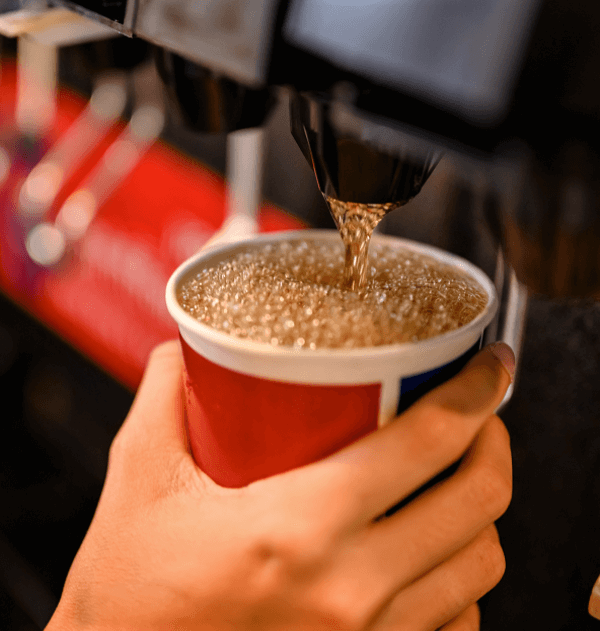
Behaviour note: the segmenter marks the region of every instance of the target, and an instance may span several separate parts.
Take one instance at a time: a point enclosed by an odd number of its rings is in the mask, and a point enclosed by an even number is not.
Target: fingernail
[[[600,620],[600,576],[596,582],[593,588],[590,599],[588,607],[589,614],[595,618]]]
[[[515,372],[515,357],[511,348],[507,345],[501,342],[496,342],[489,347],[491,351],[502,364],[509,374],[512,382]]]

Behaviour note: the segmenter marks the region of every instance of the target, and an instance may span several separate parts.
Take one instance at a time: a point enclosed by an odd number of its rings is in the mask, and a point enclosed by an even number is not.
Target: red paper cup
[[[374,238],[392,247],[407,248],[458,268],[476,280],[488,295],[487,306],[474,320],[457,330],[419,342],[355,349],[297,349],[260,343],[234,337],[204,325],[184,311],[177,299],[178,288],[200,269],[213,266],[257,243],[270,243],[290,239],[316,240],[340,243],[337,231],[305,231],[261,235],[250,240],[199,252],[179,267],[168,281],[166,296],[168,310],[178,324],[186,371],[185,381],[187,426],[192,453],[197,464],[217,483],[226,487],[242,487],[253,481],[305,465],[325,457],[390,421],[426,391],[457,373],[480,347],[484,329],[491,321],[497,309],[497,300],[493,284],[481,270],[466,260],[436,248],[399,238],[378,235]]]

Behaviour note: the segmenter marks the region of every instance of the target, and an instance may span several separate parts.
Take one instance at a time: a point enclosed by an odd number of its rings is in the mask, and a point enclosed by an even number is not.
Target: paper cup
[[[192,454],[198,465],[217,483],[226,487],[242,487],[253,481],[292,469],[325,457],[390,421],[421,395],[458,372],[480,347],[484,329],[491,321],[497,308],[497,300],[493,284],[481,270],[466,260],[436,248],[400,238],[377,235],[373,238],[392,247],[407,248],[458,268],[476,280],[488,295],[487,307],[473,320],[457,330],[419,342],[355,349],[296,349],[240,339],[204,325],[185,312],[176,299],[179,287],[200,269],[213,266],[256,243],[271,243],[289,239],[319,240],[340,243],[337,231],[306,230],[270,234],[200,252],[181,265],[170,278],[166,292],[167,308],[179,327],[186,372],[185,383],[187,426]]]

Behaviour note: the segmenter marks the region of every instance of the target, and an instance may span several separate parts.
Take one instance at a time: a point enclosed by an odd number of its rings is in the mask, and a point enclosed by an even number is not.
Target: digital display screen
[[[295,46],[331,62],[339,67],[424,101],[476,124],[488,124],[502,117],[509,102],[524,50],[540,1],[536,0],[368,0],[292,0],[284,27],[284,37]]]

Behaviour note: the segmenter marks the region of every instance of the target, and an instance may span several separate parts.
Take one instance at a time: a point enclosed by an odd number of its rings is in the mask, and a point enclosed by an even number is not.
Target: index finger
[[[486,348],[476,355],[458,375],[424,396],[393,422],[315,465],[325,477],[330,476],[344,486],[342,493],[350,494],[359,519],[372,520],[409,495],[461,457],[485,422],[500,404],[512,379],[503,361],[510,350],[505,344]]]

